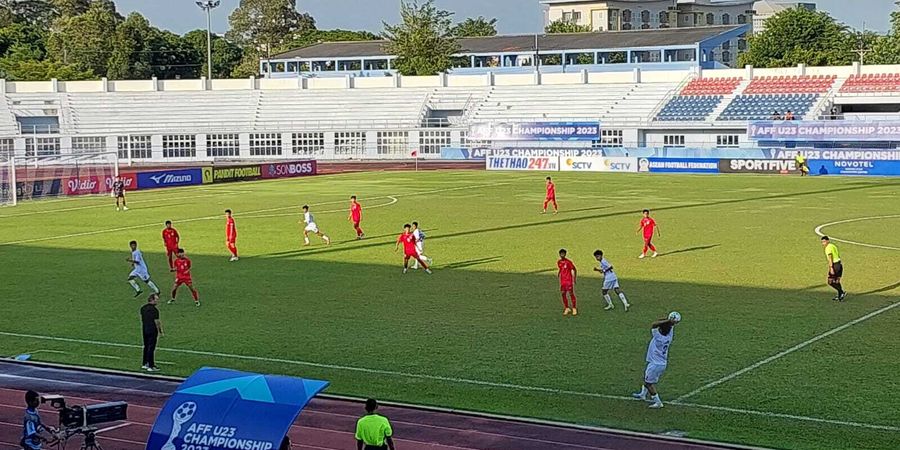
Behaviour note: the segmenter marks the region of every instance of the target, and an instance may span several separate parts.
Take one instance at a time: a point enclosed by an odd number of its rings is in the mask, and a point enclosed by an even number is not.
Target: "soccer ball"
[[[673,311],[668,315],[668,319],[675,322],[675,323],[679,323],[682,319],[681,314],[677,312]]]

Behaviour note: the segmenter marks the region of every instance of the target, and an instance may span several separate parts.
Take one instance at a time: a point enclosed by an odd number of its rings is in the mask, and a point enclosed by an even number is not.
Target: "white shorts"
[[[420,242],[416,244],[416,249],[418,254],[420,255],[424,254],[424,244]]]
[[[660,378],[666,370],[667,365],[661,364],[648,363],[645,372],[645,377],[644,381],[650,384],[654,384],[658,383]]]
[[[603,286],[602,290],[607,290],[618,289],[619,285],[617,277],[608,277],[604,278]]]
[[[145,282],[146,282],[150,279],[150,275],[147,271],[139,270],[132,270],[130,274],[129,273],[129,278],[137,278]]]
[[[305,228],[305,231],[314,233],[318,233],[318,228],[316,223],[312,221],[312,223],[307,224]]]

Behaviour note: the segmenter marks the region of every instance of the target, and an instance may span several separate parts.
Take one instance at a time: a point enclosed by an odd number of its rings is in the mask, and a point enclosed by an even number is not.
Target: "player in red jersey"
[[[398,237],[396,245],[395,251],[399,250],[402,243],[404,251],[404,263],[403,274],[407,273],[410,259],[412,258],[416,260],[426,273],[431,274],[432,272],[427,265],[418,254],[416,244],[416,240],[411,230],[411,224],[405,224],[403,233]]]
[[[551,177],[547,176],[546,179],[546,196],[544,201],[543,206],[542,214],[545,214],[547,209],[548,204],[552,203],[554,210],[554,214],[558,214],[558,206],[556,198],[555,184],[552,182]]]
[[[558,275],[562,300],[564,307],[564,311],[563,315],[567,315],[571,313],[573,316],[577,316],[577,300],[574,291],[574,286],[576,282],[577,274],[577,270],[573,262],[567,258],[567,252],[564,248],[559,251],[559,258],[557,265],[559,270]],[[571,309],[569,306],[569,302],[567,295],[571,298]]]
[[[171,293],[172,295],[168,303],[169,304],[175,303],[178,288],[183,284],[187,286],[190,290],[196,306],[200,307],[199,292],[193,287],[191,270],[192,268],[192,263],[190,259],[186,257],[184,249],[179,248],[177,251],[177,257],[175,261],[176,276],[174,285]]]
[[[357,239],[360,240],[364,238],[364,232],[360,227],[361,217],[362,219],[361,205],[357,202],[357,198],[354,194],[350,199],[351,200],[350,209],[348,220],[352,222],[357,235]]]
[[[175,271],[174,261],[180,242],[180,236],[176,229],[173,229],[172,222],[167,220],[165,223],[165,227],[162,233],[162,237],[166,250],[170,271],[171,272]]]
[[[642,232],[644,243],[643,251],[639,258],[644,259],[648,250],[654,251],[652,257],[657,257],[658,255],[656,248],[651,242],[655,231],[658,238],[660,235],[659,228],[654,219],[650,218],[650,211],[644,208],[643,213],[643,217],[639,223],[639,227],[637,232]]]
[[[235,222],[232,216],[232,210],[226,208],[225,212],[226,220],[226,245],[232,256],[229,261],[233,262],[239,260],[236,244],[237,234]]]

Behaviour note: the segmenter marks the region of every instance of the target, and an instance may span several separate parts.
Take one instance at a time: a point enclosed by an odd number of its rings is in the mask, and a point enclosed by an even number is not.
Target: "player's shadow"
[[[695,252],[700,251],[716,248],[721,246],[721,244],[713,244],[711,245],[699,246],[687,248],[680,249],[663,253],[658,256],[660,258],[680,254]]]
[[[557,214],[561,215],[572,214],[582,212],[602,210],[611,208],[611,206],[597,206],[599,207],[581,208],[568,210],[562,210]]]
[[[878,294],[891,291],[895,289],[900,288],[900,281],[896,282],[896,283],[889,285],[873,290],[856,294],[861,296]]]
[[[456,262],[445,265],[437,266],[442,269],[458,269],[497,262],[503,259],[501,256],[492,256],[494,257],[489,257]]]

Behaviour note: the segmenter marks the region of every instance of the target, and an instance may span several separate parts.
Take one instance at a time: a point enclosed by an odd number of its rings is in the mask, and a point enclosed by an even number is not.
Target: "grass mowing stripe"
[[[488,387],[534,392],[627,401],[632,402],[638,401],[631,397],[604,394],[534,386],[528,386],[452,377],[376,369],[273,358],[222,353],[197,350],[158,347],[157,351],[224,358],[286,364],[338,370],[352,371],[380,375],[385,375]],[[871,429],[900,432],[900,427],[854,422],[770,412],[682,402],[676,400],[670,403],[681,407],[698,408],[795,420]],[[34,335],[0,331],[0,335],[13,337],[123,348],[139,349],[144,347],[139,345],[50,336]],[[890,307],[900,305],[899,301]],[[0,377],[6,376],[0,373]]]
[[[722,384],[753,370],[779,359],[839,332],[844,330],[852,326],[863,322],[900,306],[900,302],[896,302],[872,312],[805,341],[785,350],[723,377],[698,388],[688,393],[677,398],[674,402],[679,402]]]

